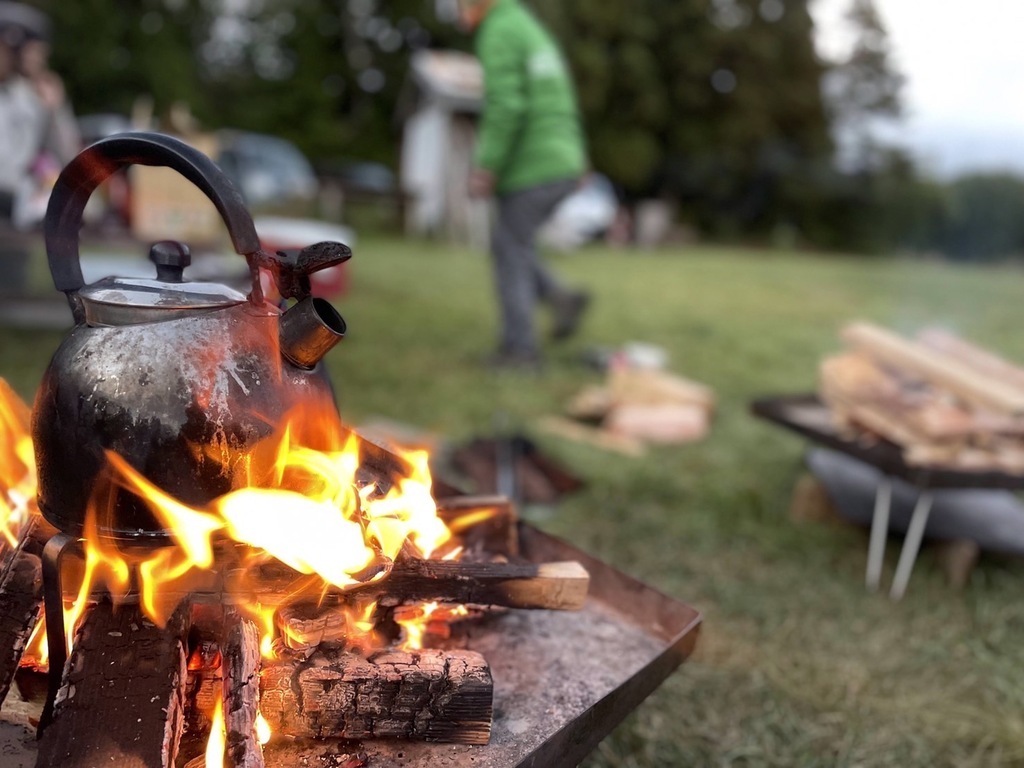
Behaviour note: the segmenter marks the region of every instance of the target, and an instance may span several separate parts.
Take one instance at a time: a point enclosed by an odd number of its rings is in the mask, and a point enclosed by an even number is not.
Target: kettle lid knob
[[[149,253],[149,258],[157,267],[157,280],[168,283],[183,283],[183,269],[191,264],[191,256],[189,248],[186,244],[171,240],[155,242],[151,247]]]

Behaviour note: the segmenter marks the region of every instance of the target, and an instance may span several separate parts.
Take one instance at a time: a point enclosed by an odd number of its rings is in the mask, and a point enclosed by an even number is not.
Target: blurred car
[[[292,142],[271,135],[224,128],[213,133],[217,150],[214,159],[239,190],[253,214],[308,215],[313,211],[319,191],[318,180],[310,162]],[[115,113],[98,113],[78,117],[78,127],[85,146],[111,135],[136,130],[127,116]],[[126,222],[128,214],[121,210]]]
[[[284,139],[264,134],[232,130],[223,130],[216,133],[218,152],[216,162],[235,184],[254,213],[309,214],[315,204],[319,189],[318,181],[311,164],[295,145]]]
[[[214,160],[241,193],[253,218],[263,249],[270,251],[298,249],[322,240],[339,241],[351,246],[356,236],[350,228],[309,218],[316,207],[320,186],[312,165],[294,144],[279,137],[246,131],[225,129],[215,132],[211,144],[216,147]],[[124,233],[135,230],[131,218],[133,191],[126,174],[118,172],[95,196],[95,208],[87,218],[102,233],[117,229]],[[205,254],[196,260],[186,273],[193,278],[243,284],[248,280],[248,272],[243,261],[231,254]],[[115,134],[135,130],[126,116],[112,113],[101,113],[79,117],[79,128],[85,145]],[[84,257],[84,268],[94,276],[117,273],[123,276],[152,274],[152,267],[141,252],[139,259]],[[328,296],[343,292],[347,285],[344,264],[317,273],[311,278],[314,295]],[[138,204],[141,187],[133,197]]]

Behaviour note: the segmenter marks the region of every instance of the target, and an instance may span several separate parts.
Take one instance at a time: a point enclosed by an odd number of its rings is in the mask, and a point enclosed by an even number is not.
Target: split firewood
[[[1006,382],[1024,391],[1024,368],[1018,366],[988,350],[975,345],[947,331],[936,328],[929,328],[918,333],[917,340],[926,347],[971,366],[975,370],[994,379]]]
[[[607,416],[610,411],[615,407],[617,400],[609,387],[595,385],[585,387],[572,397],[566,405],[565,411],[568,416],[578,420],[598,423]]]
[[[20,549],[16,553],[0,584],[0,704],[5,700],[29,640],[41,614],[42,602],[42,568],[40,558]]]
[[[1019,411],[1016,403],[1024,403],[1024,370],[942,331],[922,332],[919,342],[909,341],[876,326],[856,324],[844,330],[844,337],[854,349],[825,359],[820,367],[819,394],[828,407],[835,423],[842,431],[859,436],[876,435],[900,446],[907,464],[970,471],[1024,472],[1024,412]]]
[[[55,706],[53,721],[42,731],[36,768],[89,768],[112,765],[122,768],[173,768],[184,719],[185,689],[187,676],[185,638],[188,628],[189,609],[179,609],[163,629],[144,618],[136,605],[115,609],[107,602],[91,608],[77,634]]]
[[[268,662],[261,673],[261,711],[274,733],[303,738],[401,738],[450,743],[485,744],[489,741],[493,703],[493,682],[485,659],[475,652],[426,649],[415,651],[387,650],[365,658],[357,654],[321,649],[308,659]]]
[[[253,622],[239,617],[230,617],[230,624],[222,651],[223,657],[223,689],[226,741],[224,762],[226,768],[264,768],[263,750],[256,734],[256,723],[260,705],[260,642],[258,630]]]
[[[716,404],[716,396],[711,388],[678,375],[659,370],[623,367],[614,367],[609,370],[608,381],[612,396],[616,404],[669,404],[694,405],[706,410],[709,414],[714,411]]]
[[[565,418],[554,416],[548,416],[538,420],[538,427],[542,430],[556,436],[588,444],[602,449],[611,451],[632,457],[639,457],[645,455],[646,449],[642,441],[623,435],[618,435],[599,428],[593,427]]]
[[[971,403],[1003,413],[1015,415],[1024,413],[1024,390],[1013,385],[980,372],[970,365],[933,350],[917,342],[911,341],[880,327],[865,323],[857,323],[844,328],[842,338],[852,346],[884,364],[906,371]]]
[[[604,422],[605,429],[614,434],[656,443],[677,443],[692,442],[703,439],[710,429],[709,413],[702,405],[670,403],[667,404],[621,404],[610,412]]]
[[[819,390],[825,400],[848,400],[856,402],[870,401],[900,404],[904,399],[904,392],[900,382],[865,355],[850,352],[826,357],[819,366]]]

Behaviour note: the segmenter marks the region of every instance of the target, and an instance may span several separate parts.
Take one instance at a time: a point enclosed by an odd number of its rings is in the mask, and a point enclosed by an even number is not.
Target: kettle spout
[[[346,322],[329,302],[319,298],[307,297],[293,306],[282,314],[279,321],[280,347],[282,355],[293,364],[304,369],[311,369],[343,338],[346,331]]]

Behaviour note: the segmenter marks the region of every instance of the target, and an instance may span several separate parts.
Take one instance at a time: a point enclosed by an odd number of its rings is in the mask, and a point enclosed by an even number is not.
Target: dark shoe
[[[542,368],[542,362],[540,356],[534,352],[511,350],[499,350],[486,358],[484,362],[485,367],[496,372],[512,372],[539,373]]]
[[[578,291],[567,295],[555,301],[552,306],[554,321],[551,333],[552,340],[564,340],[576,333],[590,302],[590,296],[586,292]]]

